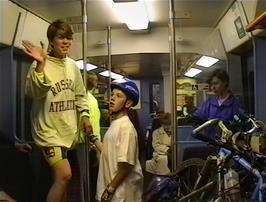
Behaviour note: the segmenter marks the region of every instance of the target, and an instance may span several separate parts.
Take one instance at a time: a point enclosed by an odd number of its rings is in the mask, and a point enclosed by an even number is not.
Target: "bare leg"
[[[52,169],[54,176],[54,182],[52,186],[49,191],[47,198],[47,202],[64,202],[66,201],[66,197],[67,187],[72,175],[70,165],[67,159],[64,159],[60,161],[53,166],[52,165]]]
[[[4,191],[0,191],[0,201],[15,202],[16,202],[14,199],[5,192]]]

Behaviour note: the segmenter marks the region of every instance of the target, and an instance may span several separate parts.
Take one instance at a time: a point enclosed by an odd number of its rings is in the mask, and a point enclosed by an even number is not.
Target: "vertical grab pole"
[[[174,171],[177,169],[177,165],[178,159],[177,160],[178,155],[177,154],[178,150],[178,146],[177,142],[178,138],[177,130],[177,126],[176,105],[176,58],[176,54],[175,33],[175,21],[174,23],[175,15],[174,4],[174,0],[169,0],[169,34],[170,54],[170,86],[172,99],[171,100],[171,124],[172,132],[171,141],[172,161],[172,171]]]
[[[16,24],[15,30],[12,41],[11,50],[11,58],[12,56],[11,63],[11,80],[12,78],[11,87],[12,91],[11,89],[12,96],[11,100],[12,106],[12,124],[13,128],[12,131],[13,139],[16,140],[17,138],[17,122],[18,122],[16,114],[17,109],[16,106],[17,93],[16,76],[17,72],[15,71],[14,64],[14,48],[15,40],[17,36],[18,28],[21,16],[22,15],[20,11],[19,13]],[[25,141],[25,128],[24,124],[21,124],[21,133],[22,131],[20,138]],[[24,109],[24,105],[21,105],[22,109],[20,114],[24,114],[25,113]],[[21,120],[26,116],[22,117],[21,115],[20,119],[21,118],[20,122],[22,123]],[[19,100],[21,98],[20,96]],[[22,100],[23,102],[25,101],[23,100]]]
[[[82,49],[83,65],[83,74],[84,84],[87,91],[86,78],[86,73],[87,57],[87,7],[86,9],[87,4],[87,0],[81,0],[82,14]]]
[[[107,29],[107,38],[108,54],[108,70],[109,74],[108,89],[108,101],[110,101],[111,93],[111,87],[110,89],[111,81],[111,71],[112,65],[111,50],[111,26],[108,26]]]
[[[83,66],[83,73],[84,83],[86,90],[86,94],[87,92],[86,78],[87,64],[87,0],[81,0],[82,20],[83,29],[82,32],[82,46]],[[90,176],[89,172],[90,168],[89,162],[90,162],[89,154],[90,146],[89,138],[85,138],[85,145],[84,149],[85,159],[85,186],[84,184],[85,200],[86,202],[90,202]]]

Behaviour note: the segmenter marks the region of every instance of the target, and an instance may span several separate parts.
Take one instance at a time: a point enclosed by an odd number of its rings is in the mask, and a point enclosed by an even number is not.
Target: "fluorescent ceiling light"
[[[112,0],[116,3],[121,3],[134,2],[139,1],[137,0]]]
[[[97,66],[89,63],[87,63],[86,68],[87,72],[88,71],[98,68]],[[83,70],[83,65],[84,67],[83,60],[79,60],[77,61],[76,62],[76,63],[79,68],[79,69]]]
[[[195,68],[190,68],[184,75],[188,77],[193,77],[200,73],[201,71],[202,73],[202,70]]]
[[[149,23],[149,19],[146,7],[145,2],[144,0],[139,0],[135,2],[128,2],[118,3],[114,3],[112,0],[112,4],[116,11],[120,20],[124,23],[126,23],[129,29],[132,30],[144,30],[148,28]]]
[[[100,73],[99,74],[105,77],[109,77],[109,75],[110,75],[112,79],[122,79],[124,76],[121,75],[113,72],[108,73],[110,72],[107,70],[105,71],[104,71]]]
[[[219,61],[218,59],[211,57],[207,56],[203,56],[196,62],[196,66],[197,65],[205,67],[209,67],[213,65],[214,64]]]

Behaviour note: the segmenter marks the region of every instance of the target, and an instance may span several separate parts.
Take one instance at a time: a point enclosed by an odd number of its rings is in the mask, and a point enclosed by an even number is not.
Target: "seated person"
[[[193,96],[186,95],[185,98],[185,104],[183,106],[183,116],[187,116],[189,114],[193,114],[197,109],[194,105],[193,100]]]
[[[171,142],[171,138],[169,130],[169,126],[171,125],[170,114],[168,113],[158,113],[157,117],[154,120],[152,126],[152,146],[154,150],[152,159],[146,161],[146,171],[154,174],[161,175],[166,175],[170,173],[170,171],[168,167],[168,151],[170,147]]]

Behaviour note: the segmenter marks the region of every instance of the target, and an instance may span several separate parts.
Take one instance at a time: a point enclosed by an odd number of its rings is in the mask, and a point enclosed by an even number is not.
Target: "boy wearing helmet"
[[[117,202],[137,202],[142,201],[142,190],[143,176],[138,156],[138,143],[137,132],[129,118],[127,113],[129,109],[137,104],[139,99],[139,92],[135,83],[129,80],[124,79],[120,80],[116,80],[110,84],[112,91],[109,109],[110,109],[112,117],[112,122],[103,139],[102,149],[100,161],[97,185],[96,200],[103,202],[110,202],[108,201]]]

